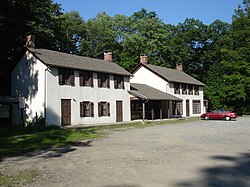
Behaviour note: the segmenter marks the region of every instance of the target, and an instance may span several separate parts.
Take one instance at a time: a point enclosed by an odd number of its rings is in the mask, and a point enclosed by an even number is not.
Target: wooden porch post
[[[143,112],[142,110],[143,114],[143,122],[145,119],[145,102],[143,100]]]
[[[160,103],[160,118],[162,121],[163,117],[163,109],[161,108],[163,108],[162,104],[163,106],[163,102],[161,100]]]

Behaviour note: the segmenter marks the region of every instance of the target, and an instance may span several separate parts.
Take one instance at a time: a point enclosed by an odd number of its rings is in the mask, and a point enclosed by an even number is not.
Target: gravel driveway
[[[250,186],[250,117],[238,118],[238,121],[200,121],[183,124],[172,124],[149,127],[141,129],[132,129],[115,132],[113,132],[106,138],[95,140],[88,145],[83,144],[57,149],[53,149],[42,152],[35,152],[31,154],[20,157],[9,158],[1,162],[1,172],[17,172],[21,170],[32,169],[39,171],[40,175],[30,186],[48,186],[52,187],[65,186],[122,187],[183,187],[196,186],[200,187],[223,186],[231,187],[229,186],[245,187]]]

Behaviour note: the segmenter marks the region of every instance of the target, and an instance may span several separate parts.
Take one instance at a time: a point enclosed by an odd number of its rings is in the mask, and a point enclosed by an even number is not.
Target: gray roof
[[[90,71],[106,73],[113,74],[128,76],[132,75],[127,71],[118,65],[112,62],[107,62],[103,60],[86,57],[65,53],[54,51],[53,50],[41,49],[27,48],[31,52],[44,63],[44,64],[58,67],[62,67],[75,69],[86,70]]]
[[[182,83],[190,84],[204,86],[204,84],[196,79],[194,78],[182,71],[179,71],[177,70],[164,67],[157,66],[149,64],[141,64],[143,65],[147,68],[154,72],[165,79],[171,82],[175,82]]]
[[[182,99],[176,97],[170,94],[166,93],[163,92],[147,85],[143,84],[131,83],[130,86],[130,92],[131,94],[136,96],[142,99],[153,100],[174,100],[181,101]]]

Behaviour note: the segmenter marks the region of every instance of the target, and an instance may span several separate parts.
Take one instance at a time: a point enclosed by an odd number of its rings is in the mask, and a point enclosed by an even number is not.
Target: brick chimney
[[[26,39],[25,43],[26,41],[25,45],[26,47],[31,48],[35,48],[35,35],[31,34],[27,35],[26,36],[25,41]]]
[[[148,64],[148,57],[145,55],[140,55],[140,63],[147,64]]]
[[[104,54],[104,61],[110,62],[114,61],[112,59],[112,52],[110,51],[105,51]]]
[[[176,66],[176,70],[181,71],[183,71],[183,65],[181,64],[177,64]]]

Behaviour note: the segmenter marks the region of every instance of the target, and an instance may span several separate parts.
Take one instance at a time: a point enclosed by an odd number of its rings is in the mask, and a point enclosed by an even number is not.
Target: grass
[[[5,157],[16,156],[36,150],[45,150],[52,147],[59,147],[69,145],[71,145],[76,142],[98,138],[105,137],[109,132],[127,129],[139,128],[143,128],[156,125],[175,124],[197,121],[199,118],[190,118],[188,119],[169,120],[163,121],[155,121],[135,122],[109,125],[92,127],[88,128],[69,128],[63,129],[55,126],[41,127],[36,126],[26,127],[17,127],[10,129],[0,129],[0,140],[1,144],[0,149],[0,160]],[[28,184],[32,182],[39,176],[38,172],[34,170],[26,170],[21,172],[10,175],[2,174],[0,172],[0,186],[19,186],[24,184]]]
[[[14,186],[27,185],[29,183],[33,182],[39,175],[39,173],[37,171],[33,170],[25,170],[23,171],[13,175],[1,175],[0,173],[0,186]]]

